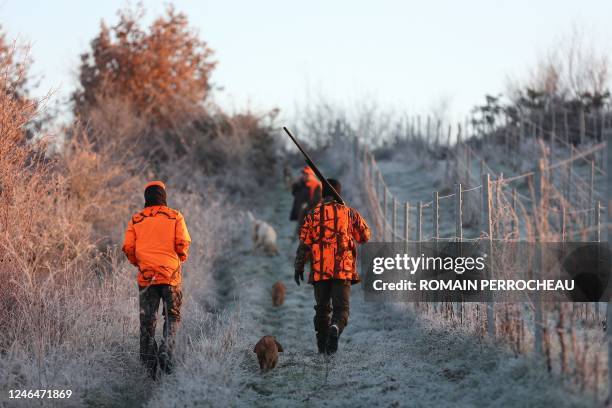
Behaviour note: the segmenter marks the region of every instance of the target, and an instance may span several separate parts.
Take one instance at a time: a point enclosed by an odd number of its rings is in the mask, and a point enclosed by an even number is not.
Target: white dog
[[[250,211],[247,211],[247,217],[252,227],[252,233],[253,249],[256,250],[261,249],[265,254],[272,255],[278,255],[279,253],[277,245],[277,234],[273,227],[264,221],[256,219]]]

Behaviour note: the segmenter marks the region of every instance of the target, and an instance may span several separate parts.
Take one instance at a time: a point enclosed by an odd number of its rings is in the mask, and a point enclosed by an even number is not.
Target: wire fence
[[[360,180],[378,240],[386,242],[424,242],[428,241],[463,242],[515,242],[601,241],[603,228],[609,227],[601,213],[607,208],[602,204],[601,194],[596,188],[596,177],[605,176],[604,154],[605,142],[586,144],[580,150],[566,140],[559,143],[570,151],[568,156],[550,163],[551,155],[544,149],[532,169],[516,174],[505,175],[496,171],[467,143],[462,143],[459,136],[455,146],[446,145],[445,176],[449,191],[431,191],[431,200],[414,202],[403,200],[391,192],[373,152],[355,140],[355,169]],[[534,352],[545,360],[549,370],[576,377],[581,390],[591,390],[596,397],[609,391],[610,374],[604,360],[608,359],[607,348],[612,346],[612,338],[600,328],[604,323],[601,304],[560,304],[547,305],[534,301],[527,304],[495,304],[491,302],[476,304],[447,303],[431,304],[416,304],[417,310],[442,316],[458,324],[471,325],[484,335],[507,342],[518,353]],[[438,149],[439,136],[430,149]],[[475,162],[479,164],[479,174],[473,170]],[[558,139],[551,137],[551,144]]]

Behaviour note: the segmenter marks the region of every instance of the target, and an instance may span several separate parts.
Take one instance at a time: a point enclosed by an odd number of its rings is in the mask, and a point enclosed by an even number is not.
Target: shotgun
[[[332,193],[336,201],[343,205],[346,203],[344,201],[338,192],[332,187],[328,181],[322,174],[314,163],[310,157],[304,150],[295,138],[287,128],[288,127],[283,127],[283,129],[288,135],[300,151],[304,157],[307,165],[311,167],[315,174],[319,179]]]

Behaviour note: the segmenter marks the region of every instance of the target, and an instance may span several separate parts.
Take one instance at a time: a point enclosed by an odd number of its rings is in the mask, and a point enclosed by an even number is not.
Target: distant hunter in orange
[[[308,211],[320,202],[322,193],[322,184],[316,176],[310,166],[305,166],[301,172],[301,176],[292,186],[292,192],[294,199],[290,216],[290,220],[297,221],[297,233],[299,236],[299,230],[303,222],[305,216]]]
[[[323,185],[323,200],[307,213],[299,233],[300,243],[297,250],[295,262],[295,280],[298,285],[304,280],[304,268],[307,261],[311,262],[311,271],[308,281],[313,285],[316,304],[314,322],[319,353],[333,354],[337,351],[339,337],[348,322],[350,290],[352,284],[360,282],[360,278],[356,270],[357,243],[367,243],[371,234],[369,227],[358,211],[335,201],[331,189]],[[337,180],[328,179],[329,184],[340,194],[341,186]]]
[[[157,363],[167,373],[172,373],[174,340],[180,321],[180,312],[182,300],[181,277],[181,264],[187,260],[191,239],[182,214],[178,211],[168,207],[166,203],[166,187],[161,181],[152,181],[145,186],[145,208],[133,215],[126,228],[123,250],[129,261],[138,268],[138,276],[140,315],[140,357],[153,378],[157,378]],[[164,339],[158,349],[155,337],[156,319],[160,301],[163,302],[164,318]]]

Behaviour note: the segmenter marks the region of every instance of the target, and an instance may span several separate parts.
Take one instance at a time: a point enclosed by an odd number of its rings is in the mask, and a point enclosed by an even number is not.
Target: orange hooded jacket
[[[366,243],[370,238],[371,232],[366,222],[357,210],[343,205],[331,200],[325,200],[311,210],[305,218],[299,233],[300,241],[310,249],[309,256],[311,264],[311,273],[309,277],[309,283],[331,279],[349,280],[353,283],[358,283],[360,278],[356,268],[356,243]]]
[[[168,284],[174,286],[180,285],[182,280],[181,271],[181,264],[187,260],[191,239],[182,214],[178,211],[162,205],[145,207],[142,211],[133,215],[126,229],[124,243],[122,249],[131,263],[139,269],[138,276],[138,285],[142,287],[152,285]]]

